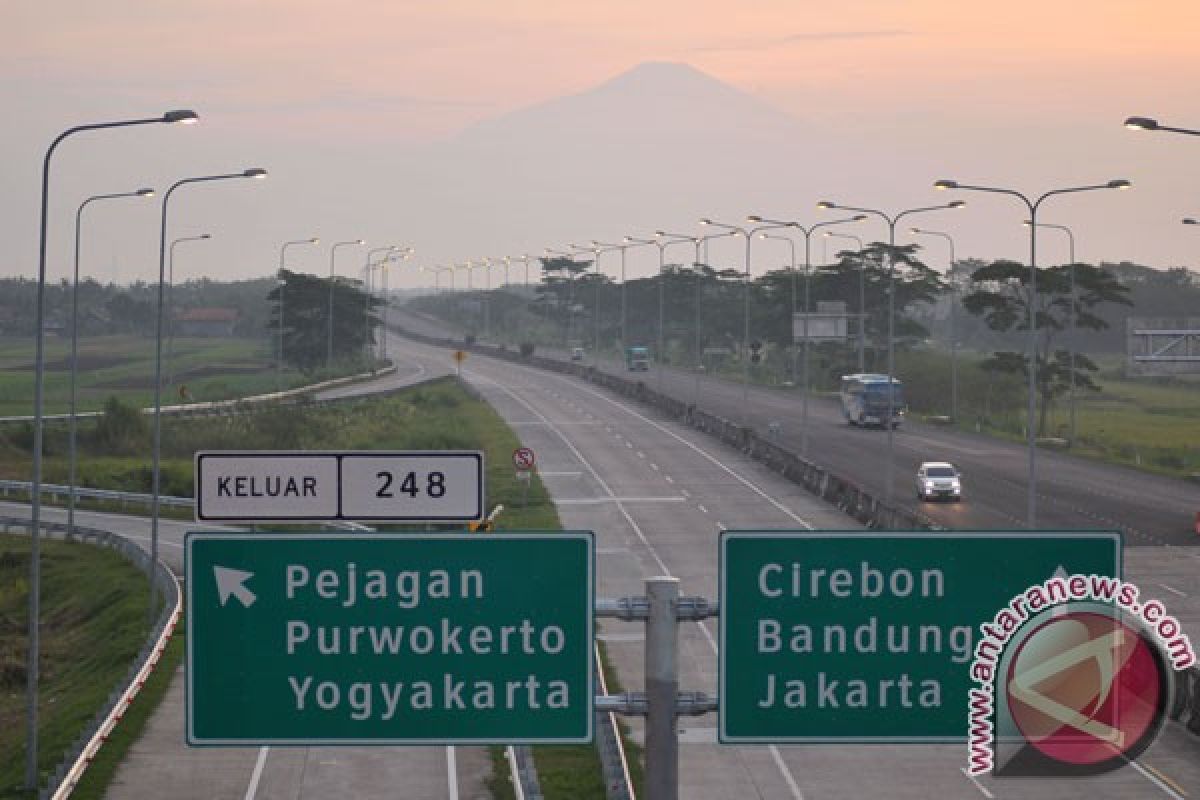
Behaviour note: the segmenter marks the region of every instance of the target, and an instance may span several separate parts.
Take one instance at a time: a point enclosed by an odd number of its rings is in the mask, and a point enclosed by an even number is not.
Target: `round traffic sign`
[[[534,451],[527,447],[521,447],[514,450],[512,457],[514,465],[518,470],[529,470],[533,468],[536,463],[536,457]]]

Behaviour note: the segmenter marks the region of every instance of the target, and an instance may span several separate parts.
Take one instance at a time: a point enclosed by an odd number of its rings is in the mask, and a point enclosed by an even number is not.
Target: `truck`
[[[648,371],[650,362],[649,349],[644,346],[630,346],[625,349],[625,363],[628,371]]]

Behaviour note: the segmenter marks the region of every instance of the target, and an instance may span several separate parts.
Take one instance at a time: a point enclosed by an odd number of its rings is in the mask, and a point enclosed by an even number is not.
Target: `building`
[[[239,316],[236,309],[224,308],[196,308],[178,311],[175,316],[175,335],[183,337],[232,337]]]

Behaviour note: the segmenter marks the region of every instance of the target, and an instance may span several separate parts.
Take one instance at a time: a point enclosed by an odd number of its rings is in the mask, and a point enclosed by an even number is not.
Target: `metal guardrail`
[[[124,505],[142,505],[149,506],[152,502],[153,496],[148,494],[82,487],[75,487],[75,497],[115,502]],[[0,480],[0,497],[8,498],[14,495],[28,495],[31,489],[31,482],[8,480]],[[65,498],[71,493],[71,487],[64,485],[42,483],[41,492],[43,497],[55,501]],[[159,502],[162,507],[194,508],[194,498],[189,498],[160,495]]]
[[[151,565],[149,554],[138,545],[120,535],[106,530],[76,525],[72,534],[64,523],[49,523],[43,521],[40,526],[43,535],[81,541],[115,550],[148,575],[152,589],[152,596],[163,598],[162,608],[144,644],[119,685],[109,695],[104,705],[67,749],[45,786],[38,790],[38,800],[62,800],[70,795],[88,766],[120,720],[158,662],[180,618],[182,611],[182,595],[179,584],[171,570],[161,561]],[[0,528],[5,532],[20,530],[30,534],[32,528],[31,520],[11,517],[0,517]]]
[[[314,392],[321,391],[356,382],[370,380],[396,372],[398,367],[394,362],[376,371],[357,374],[283,391],[227,400],[165,406],[161,408],[162,414],[184,417],[219,416],[245,412],[257,406],[283,400],[299,398]],[[33,422],[35,417],[31,415],[0,416],[0,423]],[[64,422],[70,420],[71,414],[47,414],[43,416],[43,422]],[[90,411],[76,413],[76,419],[96,418],[102,416],[104,412]],[[154,412],[154,408],[142,408],[141,413],[151,416]]]
[[[595,713],[595,743],[600,759],[607,800],[636,800],[636,793],[629,770],[628,761],[616,714],[597,709]],[[610,694],[604,675],[598,642],[593,642],[595,683],[604,697]]]

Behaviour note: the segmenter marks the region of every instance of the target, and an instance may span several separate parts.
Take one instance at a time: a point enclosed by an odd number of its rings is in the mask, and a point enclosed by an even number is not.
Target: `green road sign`
[[[260,534],[190,533],[185,542],[187,605],[187,741],[192,745],[582,743],[592,739],[593,671],[594,544],[591,532],[480,534]]]
[[[966,740],[970,664],[981,623],[988,622],[1020,592],[1060,572],[1121,576],[1121,538],[1111,532],[974,532],[970,533],[774,532],[727,532],[720,539],[720,597],[719,730],[722,743],[852,742],[950,742]]]

